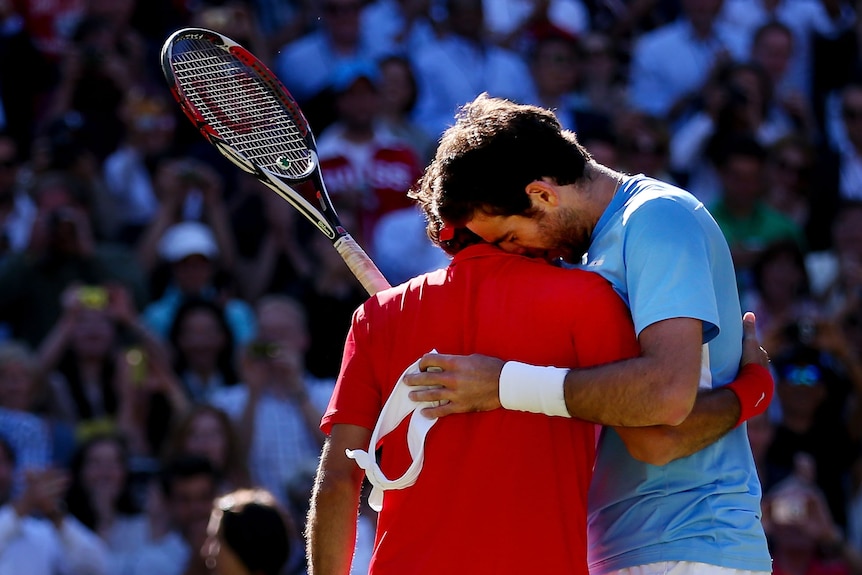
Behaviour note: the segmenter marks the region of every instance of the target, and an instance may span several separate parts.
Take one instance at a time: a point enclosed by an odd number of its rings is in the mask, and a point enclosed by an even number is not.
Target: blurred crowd
[[[550,108],[603,165],[676,183],[694,193],[716,217],[732,248],[743,309],[756,312],[760,340],[771,356],[777,395],[768,413],[748,425],[764,493],[764,521],[779,573],[862,573],[862,61],[862,3],[830,0],[0,0],[0,573],[27,573],[192,575],[212,571],[201,551],[214,498],[239,488],[263,488],[287,511],[292,547],[283,574],[306,572],[301,534],[322,439],[318,426],[340,366],[341,349],[353,311],[367,296],[329,241],[275,194],[222,158],[187,122],[168,92],[158,53],[168,34],[184,26],[210,27],[240,42],[268,64],[300,103],[316,136],[324,178],[339,217],[393,284],[446,264],[448,258],[425,237],[424,221],[407,196],[459,105],[483,92]],[[354,573],[367,568],[375,515],[367,508],[361,514]]]

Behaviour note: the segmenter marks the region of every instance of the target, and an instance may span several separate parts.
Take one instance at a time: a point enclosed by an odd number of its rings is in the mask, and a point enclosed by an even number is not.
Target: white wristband
[[[571,417],[565,404],[564,387],[565,377],[569,370],[564,368],[535,366],[513,361],[507,361],[503,366],[499,380],[499,395],[502,406],[507,409],[539,413],[551,416]]]

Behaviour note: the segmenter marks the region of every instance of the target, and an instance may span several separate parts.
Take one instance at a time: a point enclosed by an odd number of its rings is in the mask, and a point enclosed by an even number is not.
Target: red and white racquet
[[[286,200],[328,237],[351,270],[371,295],[390,286],[375,264],[341,224],[327,192],[321,175],[314,136],[299,106],[278,78],[255,56],[233,40],[215,31],[199,28],[183,28],[169,36],[162,47],[161,65],[173,95],[189,119],[218,151],[237,166],[252,175]]]

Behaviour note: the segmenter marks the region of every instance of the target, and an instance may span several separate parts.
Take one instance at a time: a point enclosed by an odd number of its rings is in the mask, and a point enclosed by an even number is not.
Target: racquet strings
[[[252,69],[232,54],[208,41],[195,38],[183,38],[176,43],[170,56],[172,68],[178,86],[209,127],[222,139],[251,162],[276,174],[292,179],[305,178],[314,168],[314,160],[303,136],[293,118],[287,113],[283,104],[273,93],[272,88]]]

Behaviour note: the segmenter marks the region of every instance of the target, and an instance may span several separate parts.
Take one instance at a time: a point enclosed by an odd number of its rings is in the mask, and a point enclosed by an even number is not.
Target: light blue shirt
[[[175,285],[169,285],[161,299],[153,301],[146,305],[141,314],[141,320],[150,329],[162,338],[167,339],[177,312],[184,300],[184,295]],[[224,305],[224,315],[237,346],[246,345],[257,333],[257,320],[252,305],[240,298],[230,298]],[[215,298],[214,290],[207,288],[202,296]]]
[[[302,104],[330,85],[334,73],[338,66],[346,62],[361,59],[375,61],[385,53],[388,46],[384,43],[368,37],[367,33],[363,32],[355,50],[349,53],[337,53],[325,28],[320,28],[284,45],[273,60],[273,71],[298,102]]]
[[[482,92],[488,92],[490,96],[504,98],[521,103],[529,103],[537,100],[535,85],[525,60],[516,52],[502,48],[486,42],[481,43],[451,34],[435,42],[429,42],[411,55],[418,86],[418,98],[413,118],[436,142],[447,127],[453,124],[459,107],[471,101]]]
[[[777,2],[775,8],[769,9],[763,0],[726,0],[720,17],[721,21],[739,31],[745,40],[744,53],[749,55],[757,28],[772,20],[777,20],[788,27],[793,33],[794,43],[788,69],[781,83],[777,88],[780,93],[797,91],[810,98],[811,92],[813,57],[812,39],[817,35],[832,39],[853,26],[855,22],[855,12],[852,2],[841,2],[840,12],[835,19],[831,18],[820,0],[784,0]]]
[[[606,427],[602,433],[589,499],[590,571],[594,575],[628,567],[662,561],[695,561],[734,569],[771,571],[771,562],[760,520],[761,489],[744,426],[740,426],[717,442],[692,455],[659,467],[633,460],[616,432]],[[630,307],[637,333],[655,322],[680,316],[702,320],[706,363],[701,387],[717,387],[731,382],[737,373],[741,356],[742,334],[741,312],[730,251],[720,229],[705,207],[691,194],[668,184],[638,174],[625,180],[597,224],[583,267],[608,279]]]
[[[724,25],[717,24],[709,38],[703,39],[697,37],[688,20],[680,19],[641,36],[633,48],[629,77],[629,95],[631,107],[661,117],[666,116],[680,97],[700,91],[720,54],[727,53],[735,60],[745,60],[743,36]]]

